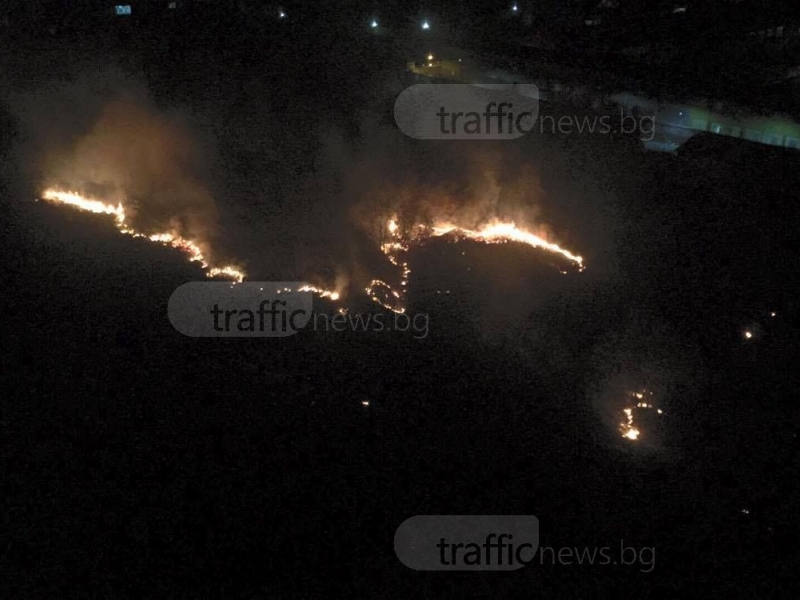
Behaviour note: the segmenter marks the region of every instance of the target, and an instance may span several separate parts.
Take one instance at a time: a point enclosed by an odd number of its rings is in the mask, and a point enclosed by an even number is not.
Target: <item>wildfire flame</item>
[[[477,230],[460,227],[451,223],[440,223],[430,227],[416,225],[408,237],[404,237],[396,216],[386,222],[387,240],[381,244],[381,249],[391,264],[401,269],[400,289],[396,290],[384,281],[374,278],[365,289],[368,296],[386,309],[399,313],[405,313],[404,301],[411,271],[403,256],[409,249],[409,242],[448,235],[490,244],[517,242],[558,254],[577,265],[579,272],[584,269],[583,259],[554,243],[518,227],[512,222],[494,221]],[[118,230],[124,234],[173,247],[185,253],[191,262],[198,262],[206,272],[207,277],[225,277],[237,282],[243,281],[246,275],[242,270],[233,265],[210,266],[198,243],[170,232],[146,233],[135,230],[127,220],[125,208],[120,202],[116,205],[84,196],[76,192],[50,188],[43,192],[42,199],[53,203],[70,206],[88,212],[113,216]],[[310,292],[337,302],[341,296],[338,291],[307,285],[296,290],[300,292]],[[639,435],[638,430],[630,428],[625,436],[635,440]]]
[[[579,272],[585,269],[583,258],[537,235],[518,227],[512,222],[494,221],[477,230],[460,227],[451,223],[441,223],[428,227],[419,224],[412,228],[413,234],[409,237],[414,241],[420,241],[427,238],[450,235],[460,239],[466,239],[491,244],[514,242],[526,244],[535,248],[558,254],[576,265]],[[378,279],[372,280],[365,290],[372,300],[389,310],[399,313],[404,313],[403,301],[411,271],[407,262],[402,261],[401,256],[409,250],[409,241],[403,238],[396,215],[388,220],[386,228],[389,239],[381,244],[381,250],[392,265],[401,268],[400,291],[396,291],[387,283]]]
[[[98,214],[105,214],[114,215],[118,224],[123,227],[126,218],[123,206],[120,203],[116,206],[96,200],[86,198],[77,193],[73,192],[60,191],[55,189],[48,189],[43,194],[43,198],[47,200],[72,206],[82,210]]]
[[[50,202],[71,206],[80,210],[91,212],[97,214],[106,214],[114,216],[117,229],[122,233],[137,238],[145,238],[153,242],[164,244],[175,248],[185,253],[191,262],[199,262],[209,278],[223,276],[231,279],[235,282],[244,281],[245,273],[234,265],[227,265],[211,268],[197,243],[169,232],[147,234],[136,230],[128,223],[124,206],[120,203],[115,206],[96,199],[87,198],[76,192],[59,190],[51,187],[43,192],[42,198]]]
[[[96,199],[88,198],[76,192],[51,188],[44,191],[42,195],[43,199],[53,203],[71,206],[77,209],[98,214],[106,214],[114,216],[117,228],[121,233],[137,238],[145,238],[153,242],[169,245],[185,253],[191,262],[199,262],[209,278],[220,277],[228,278],[235,282],[242,282],[247,274],[234,265],[210,266],[207,261],[200,247],[195,242],[169,232],[147,234],[136,230],[127,222],[125,209],[122,204],[113,205]],[[339,292],[307,285],[298,289],[299,292],[311,292],[334,301],[339,300],[340,296]],[[293,290],[286,289],[286,293]]]
[[[408,251],[409,247],[402,237],[396,215],[389,220],[386,227],[390,240],[381,244],[381,250],[386,256],[390,263],[401,268],[401,292],[396,291],[387,283],[378,279],[373,279],[365,289],[368,296],[375,302],[387,309],[399,314],[404,313],[403,298],[407,289],[408,281],[411,271],[407,263],[400,258],[402,254]]]
[[[446,223],[435,225],[431,228],[434,236],[453,235],[464,238],[491,244],[514,242],[522,243],[560,255],[575,264],[581,272],[585,268],[583,258],[574,254],[554,243],[550,242],[539,236],[519,228],[512,222],[505,222],[495,221],[477,230],[466,229],[450,223]]]
[[[330,299],[333,301],[339,300],[340,296],[338,292],[315,287],[310,285],[299,287],[298,291],[303,292],[311,292],[317,294],[321,297]]]

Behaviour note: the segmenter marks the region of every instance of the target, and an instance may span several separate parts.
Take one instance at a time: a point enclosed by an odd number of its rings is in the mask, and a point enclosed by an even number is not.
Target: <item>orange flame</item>
[[[234,265],[225,265],[211,267],[206,260],[200,246],[195,242],[169,232],[146,234],[136,230],[128,224],[124,208],[122,204],[113,205],[96,199],[88,198],[76,192],[51,188],[43,191],[42,198],[50,202],[71,206],[80,210],[101,214],[114,215],[117,229],[122,233],[137,238],[145,238],[153,242],[165,244],[175,248],[185,253],[191,262],[199,262],[209,278],[216,277],[225,277],[237,282],[242,282],[247,274]],[[340,292],[307,285],[298,289],[299,292],[312,292],[322,297],[337,301],[340,297]],[[285,289],[286,293],[293,290]]]
[[[656,410],[658,415],[663,415],[664,411],[654,405],[652,398],[654,393],[643,389],[641,392],[628,392],[627,395],[631,401],[631,406],[624,408],[622,412],[625,416],[625,421],[619,424],[619,431],[622,437],[631,440],[635,441],[639,439],[641,435],[641,431],[634,423],[634,409],[640,409]],[[647,395],[651,398],[651,402],[642,401]],[[638,400],[634,404],[632,400]]]
[[[176,248],[185,253],[190,261],[200,263],[208,277],[226,277],[236,282],[244,281],[246,274],[234,265],[209,266],[199,245],[195,242],[170,232],[146,234],[133,229],[127,221],[125,209],[121,203],[115,205],[83,196],[76,192],[51,188],[43,191],[42,198],[50,202],[71,206],[83,211],[114,216],[117,228],[120,232],[133,237],[141,237]],[[578,266],[579,272],[584,269],[583,259],[558,245],[528,231],[519,228],[512,222],[495,221],[477,230],[463,228],[451,223],[440,223],[428,228],[418,224],[414,229],[413,239],[451,235],[491,244],[511,242],[522,243],[560,255]],[[398,313],[405,313],[404,300],[411,271],[407,262],[401,260],[401,255],[409,250],[408,240],[403,236],[396,216],[389,220],[386,226],[390,240],[381,245],[381,250],[390,262],[401,269],[401,291],[395,290],[383,280],[373,279],[365,290],[371,299],[385,308]],[[334,301],[340,300],[341,294],[337,291],[306,285],[296,291],[311,292]],[[631,429],[627,436],[634,440],[638,435],[638,430]]]
[[[117,228],[121,233],[138,238],[145,238],[151,241],[171,246],[185,253],[191,262],[199,262],[203,269],[207,269],[206,275],[210,277],[225,276],[236,282],[244,281],[245,273],[236,267],[231,265],[210,268],[199,245],[195,242],[169,232],[147,234],[136,230],[128,224],[124,207],[121,203],[115,206],[102,201],[85,197],[76,192],[59,190],[51,187],[43,192],[42,198],[50,202],[71,206],[80,210],[91,212],[97,214],[114,215]]]
[[[548,241],[537,235],[519,228],[512,222],[495,221],[477,230],[473,230],[459,227],[451,223],[444,223],[435,225],[431,228],[434,236],[440,236],[452,234],[465,238],[490,244],[512,242],[517,242],[558,254],[576,264],[581,271],[585,268],[582,257],[576,255],[556,244]]]
[[[514,222],[502,222],[496,220],[477,230],[463,228],[451,223],[438,223],[429,228],[417,224],[413,229],[412,239],[418,239],[454,235],[460,238],[491,244],[514,242],[526,244],[535,248],[558,254],[575,264],[580,272],[585,269],[582,257],[574,254],[558,245],[530,232],[517,227]],[[373,279],[365,290],[372,300],[389,310],[399,313],[406,311],[402,305],[411,271],[407,262],[403,262],[400,257],[402,253],[407,252],[409,248],[407,240],[403,238],[396,215],[388,220],[386,227],[389,240],[381,244],[381,250],[387,257],[390,263],[402,269],[399,293],[383,280]]]

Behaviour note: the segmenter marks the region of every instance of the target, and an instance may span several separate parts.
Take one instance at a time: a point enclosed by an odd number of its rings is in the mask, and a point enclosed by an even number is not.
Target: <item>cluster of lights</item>
[[[379,21],[377,17],[371,17],[369,20],[369,28],[375,30],[379,29],[380,25]],[[425,31],[431,30],[431,25],[429,19],[423,19],[419,24],[420,28]]]
[[[754,341],[758,339],[763,331],[762,327],[759,323],[755,322],[750,324],[746,327],[741,330],[741,335],[744,340],[750,341]],[[773,319],[777,317],[777,311],[769,311],[767,314],[770,319]]]

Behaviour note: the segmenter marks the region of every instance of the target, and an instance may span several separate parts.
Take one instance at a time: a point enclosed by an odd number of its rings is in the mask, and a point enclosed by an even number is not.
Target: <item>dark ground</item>
[[[21,135],[10,115],[2,113],[0,204],[3,213],[1,306],[3,397],[0,406],[0,588],[4,597],[512,597],[788,597],[797,584],[798,448],[797,312],[799,155],[741,142],[710,151],[699,142],[676,156],[643,154],[623,138],[548,139],[536,146],[551,195],[573,192],[609,201],[615,225],[609,256],[593,256],[591,219],[573,230],[573,240],[595,264],[614,263],[613,275],[586,275],[585,283],[557,289],[526,316],[513,336],[486,337],[471,297],[438,298],[424,289],[438,252],[448,260],[448,246],[420,249],[415,311],[430,312],[431,336],[421,341],[410,335],[303,333],[283,340],[193,339],[180,336],[166,319],[166,302],[177,285],[203,276],[174,252],[119,236],[107,220],[32,202],[37,190],[11,159]],[[254,106],[248,82],[269,94],[270,111],[277,116],[301,98],[346,130],[354,127],[350,108],[369,98],[368,82],[404,62],[391,43],[364,37],[341,41],[336,34],[292,35],[255,27],[226,42],[217,29],[183,24],[164,30],[109,30],[86,39],[78,32],[19,39],[3,63],[9,86],[30,87],[100,52],[146,81],[160,103],[189,105],[212,124],[229,194],[248,185],[248,173],[259,172],[260,183],[279,187],[311,167],[303,158],[316,137],[312,131],[278,139],[275,160],[235,143],[246,125],[218,118],[223,107]],[[541,522],[542,544],[550,546],[656,546],[655,570],[644,574],[633,566],[533,566],[511,573],[420,573],[401,566],[391,547],[396,526],[414,514],[534,514]],[[609,371],[636,372],[650,340],[665,392],[667,441],[652,449],[626,444],[602,419],[596,402]],[[491,248],[482,260],[511,264],[522,260],[513,248]],[[740,333],[753,322],[762,324],[756,341],[745,344]],[[454,277],[453,285],[468,289],[475,279]],[[284,70],[292,56],[305,76]]]

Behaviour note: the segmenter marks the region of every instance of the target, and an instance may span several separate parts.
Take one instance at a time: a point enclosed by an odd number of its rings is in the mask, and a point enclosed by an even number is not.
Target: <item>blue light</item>
[[[428,30],[430,29],[430,25],[428,21],[426,20],[422,22],[421,28],[424,30]]]
[[[371,22],[370,26],[374,29],[378,27],[378,23],[377,20],[373,19]]]
[[[115,14],[119,16],[126,16],[132,14],[132,9],[131,5],[115,5]]]

